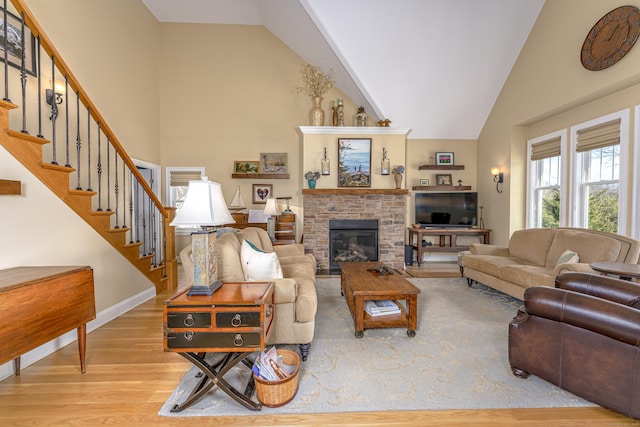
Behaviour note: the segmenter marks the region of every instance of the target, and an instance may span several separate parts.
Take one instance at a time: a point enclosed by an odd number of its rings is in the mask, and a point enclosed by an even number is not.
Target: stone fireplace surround
[[[303,238],[306,251],[314,254],[318,263],[318,268],[323,271],[329,271],[329,220],[336,219],[377,219],[379,226],[378,234],[379,252],[379,260],[394,268],[403,268],[404,262],[404,248],[406,225],[405,219],[408,190],[404,189],[341,189],[303,189]]]

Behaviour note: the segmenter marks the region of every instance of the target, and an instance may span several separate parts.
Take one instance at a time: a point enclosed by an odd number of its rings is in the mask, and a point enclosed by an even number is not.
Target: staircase
[[[18,70],[0,63],[0,73],[4,70],[5,78],[4,99],[0,101],[0,144],[127,259],[155,285],[157,292],[177,288],[177,261],[175,255],[175,231],[169,224],[175,215],[175,209],[164,207],[77,81],[22,0],[11,0],[13,7],[34,35],[37,50],[36,77],[27,73],[24,55]],[[56,93],[55,87],[45,88],[40,81],[55,81],[61,76],[66,87],[64,99]],[[10,129],[17,121],[13,115],[22,115],[22,130]],[[15,103],[9,98],[9,91],[22,94]],[[39,117],[37,125],[29,124],[27,118]],[[62,150],[56,140],[61,138],[65,140]],[[57,163],[58,156],[64,157],[64,165]],[[47,121],[42,120],[43,112],[50,115]],[[70,135],[74,135],[75,142],[69,143]],[[7,0],[4,0],[4,10],[7,11]],[[52,73],[45,77],[40,77],[48,72]]]

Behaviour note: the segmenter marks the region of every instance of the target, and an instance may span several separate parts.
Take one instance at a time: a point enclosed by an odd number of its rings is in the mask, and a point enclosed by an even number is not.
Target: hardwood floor
[[[87,371],[84,375],[80,373],[76,344],[70,345],[23,370],[20,376],[6,379],[0,383],[0,426],[142,426],[159,425],[166,426],[201,425],[250,426],[290,425],[295,426],[457,426],[462,425],[485,426],[611,426],[640,425],[639,422],[599,407],[584,408],[474,410],[411,411],[277,416],[269,416],[267,407],[260,413],[249,413],[244,417],[170,418],[157,416],[157,412],[190,367],[189,363],[177,354],[162,352],[162,303],[170,294],[162,294],[87,335]]]

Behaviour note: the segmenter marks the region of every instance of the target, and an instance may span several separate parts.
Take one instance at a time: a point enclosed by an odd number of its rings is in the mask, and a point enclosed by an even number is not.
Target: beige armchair
[[[258,228],[250,227],[237,232],[224,233],[216,238],[217,278],[225,282],[246,280],[241,261],[241,251],[242,241],[246,239],[265,252],[275,252],[281,265],[284,279],[273,279],[275,286],[275,309],[274,326],[267,344],[298,344],[302,360],[306,360],[314,332],[317,298],[315,284],[316,261],[312,254],[305,254],[303,245],[299,244],[273,246],[265,230]],[[190,244],[179,253],[188,283],[193,283],[193,267]]]

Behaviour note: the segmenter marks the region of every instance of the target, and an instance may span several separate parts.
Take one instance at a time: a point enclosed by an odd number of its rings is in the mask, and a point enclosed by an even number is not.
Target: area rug
[[[422,290],[418,300],[418,328],[415,338],[408,337],[405,329],[381,329],[365,330],[363,338],[355,338],[352,319],[340,290],[339,278],[317,280],[318,306],[314,338],[308,360],[301,365],[298,391],[292,402],[279,408],[264,408],[258,414],[278,414],[410,410],[570,407],[594,405],[533,376],[525,380],[513,376],[508,363],[508,325],[522,302],[479,284],[469,287],[463,278],[413,278],[407,279]],[[174,404],[182,402],[194,386],[198,370],[194,367],[187,373],[158,413],[163,416],[217,416],[248,415],[252,413],[215,387],[196,403],[179,413],[169,412]],[[248,370],[238,368],[224,376],[243,390],[249,378]],[[292,350],[296,346],[283,346]]]

